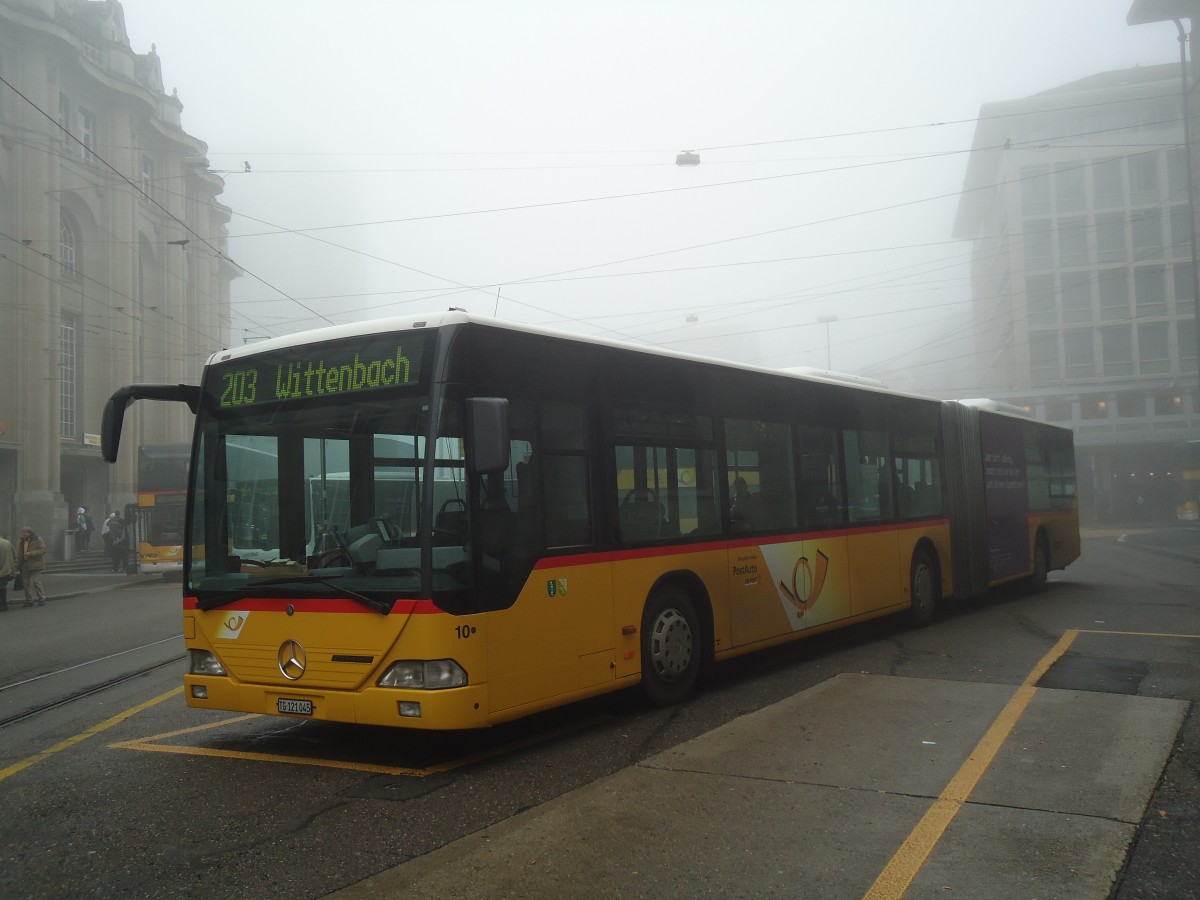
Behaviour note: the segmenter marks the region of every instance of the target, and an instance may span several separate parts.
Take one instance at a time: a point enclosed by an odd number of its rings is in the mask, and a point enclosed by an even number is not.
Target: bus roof
[[[741,363],[731,360],[686,353],[662,348],[550,329],[473,314],[457,308],[441,312],[374,319],[304,331],[213,353],[208,360],[209,365],[255,355],[259,353],[289,348],[313,343],[420,329],[472,324],[641,353],[654,356],[690,361],[800,380],[853,386],[861,390],[933,401],[933,397],[890,389],[882,382],[866,377],[802,367],[790,368],[773,368]]]

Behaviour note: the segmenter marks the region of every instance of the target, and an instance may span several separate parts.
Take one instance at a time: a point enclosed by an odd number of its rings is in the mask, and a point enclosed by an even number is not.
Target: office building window
[[[1186,163],[1182,147],[1176,147],[1167,151],[1167,182],[1169,196],[1175,199],[1182,199],[1186,197],[1187,188]]]
[[[1195,280],[1194,271],[1190,262],[1177,264],[1173,267],[1173,283],[1176,315],[1194,315],[1195,291]]]
[[[1093,420],[1097,419],[1104,419],[1108,417],[1108,408],[1109,404],[1107,395],[1088,395],[1080,398],[1081,412],[1081,418]]]
[[[1165,271],[1162,267],[1139,267],[1134,270],[1135,296],[1135,308],[1137,317],[1148,317],[1163,316],[1167,314],[1167,307],[1165,285]]]
[[[1053,327],[1058,324],[1056,294],[1054,277],[1049,275],[1032,275],[1025,278],[1026,300],[1030,327]]]
[[[1034,384],[1054,383],[1060,381],[1058,337],[1056,333],[1042,334],[1035,333],[1030,335],[1030,355],[1031,377]]]
[[[1176,205],[1169,208],[1169,217],[1171,232],[1171,255],[1176,258],[1190,258],[1191,252],[1191,240],[1190,217],[1187,205]]]
[[[1091,329],[1074,329],[1063,332],[1065,374],[1067,379],[1089,378],[1095,376],[1095,368],[1093,332]]]
[[[1139,260],[1161,258],[1163,254],[1163,241],[1161,219],[1160,212],[1156,209],[1134,213],[1131,218],[1134,259]]]
[[[1116,395],[1116,415],[1120,418],[1140,418],[1146,416],[1146,395],[1140,392],[1126,392]]]
[[[1105,375],[1122,375],[1133,374],[1132,330],[1129,325],[1103,327],[1101,332],[1102,354],[1102,370]]]
[[[1176,335],[1178,343],[1178,354],[1180,362],[1180,373],[1184,375],[1197,372],[1198,351],[1197,340],[1197,324],[1195,318],[1176,320]]]
[[[1160,390],[1152,392],[1153,410],[1153,416],[1164,416],[1181,415],[1183,411],[1183,398],[1180,392],[1173,390]]]
[[[1064,267],[1085,266],[1089,264],[1089,237],[1087,219],[1078,215],[1060,220],[1058,232],[1059,264]]]
[[[1096,217],[1095,234],[1096,255],[1098,262],[1125,262],[1128,256],[1126,237],[1125,218],[1123,213],[1100,215]]]
[[[1044,165],[1034,166],[1022,167],[1019,174],[1021,185],[1021,205],[1023,216],[1037,216],[1050,214],[1050,203],[1049,167]]]
[[[1139,323],[1138,331],[1139,370],[1143,374],[1160,374],[1170,372],[1170,359],[1168,338],[1169,326],[1165,323]]]
[[[1152,151],[1131,156],[1128,161],[1131,203],[1136,204],[1153,203],[1159,200],[1159,155],[1157,151]]]
[[[1085,180],[1086,167],[1082,161],[1073,161],[1055,165],[1055,197],[1058,213],[1078,212],[1084,210],[1086,201]]]
[[[1090,272],[1068,272],[1061,275],[1062,315],[1064,325],[1090,323],[1093,319],[1091,292],[1092,278]]]
[[[1126,268],[1102,270],[1097,277],[1097,284],[1099,293],[1101,318],[1106,321],[1127,320],[1130,316],[1128,277]]]
[[[1049,220],[1025,220],[1023,239],[1025,258],[1026,270],[1044,270],[1053,268],[1053,252]]]
[[[1122,208],[1126,206],[1123,182],[1123,159],[1118,157],[1095,161],[1092,165],[1092,177],[1095,207],[1099,209]]]
[[[64,316],[60,324],[59,334],[60,344],[59,350],[60,402],[60,437],[72,439],[76,437],[76,397],[77,393],[76,326],[74,317]]]
[[[1069,401],[1062,399],[1047,399],[1044,404],[1045,416],[1046,421],[1057,422],[1065,422],[1071,420],[1071,405]]]

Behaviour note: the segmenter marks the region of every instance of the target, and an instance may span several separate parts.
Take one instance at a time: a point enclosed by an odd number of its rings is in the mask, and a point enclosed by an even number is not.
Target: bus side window
[[[797,523],[796,498],[791,428],[781,423],[752,420],[726,419],[724,423],[727,472],[730,485],[730,524],[734,532],[768,531],[795,528]]]
[[[886,432],[848,429],[842,432],[849,504],[849,517],[851,523],[870,521],[890,520],[893,516],[893,476]]]
[[[802,524],[807,527],[827,527],[841,524],[843,517],[843,505],[841,493],[841,470],[836,431],[831,428],[815,426],[803,426],[798,429],[798,440],[800,448],[800,508]]]

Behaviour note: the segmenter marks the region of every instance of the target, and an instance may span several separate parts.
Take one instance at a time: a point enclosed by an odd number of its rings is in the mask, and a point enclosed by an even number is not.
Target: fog
[[[724,2],[379,2],[123,0],[127,27],[135,52],[157,49],[167,90],[178,89],[185,130],[208,143],[210,165],[226,179],[223,201],[232,209],[230,257],[247,272],[233,284],[234,344],[338,322],[455,307],[557,329],[776,366],[817,366],[870,374],[914,390],[946,392],[970,358],[968,244],[949,237],[980,104],[1034,94],[1097,72],[1178,59],[1173,25],[1126,26],[1130,0],[866,3]],[[698,166],[675,165],[682,150],[698,154]]]

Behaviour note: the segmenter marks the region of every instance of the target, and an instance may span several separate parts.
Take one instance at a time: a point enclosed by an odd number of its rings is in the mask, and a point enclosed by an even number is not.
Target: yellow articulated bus
[[[890,392],[879,385],[763,369],[554,333],[454,312],[339,326],[215,353],[198,385],[131,385],[115,392],[104,413],[104,457],[115,460],[124,411],[136,399],[182,401],[197,414],[189,477],[183,584],[186,702],[194,707],[428,729],[478,728],[635,684],[656,704],[676,703],[691,692],[702,669],[728,657],[906,609],[919,624],[930,621],[940,603],[1022,578],[1035,587],[1079,555],[1072,434],[988,401],[946,402]]]

